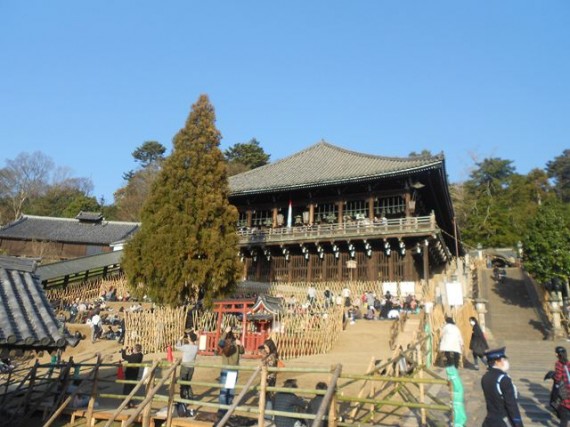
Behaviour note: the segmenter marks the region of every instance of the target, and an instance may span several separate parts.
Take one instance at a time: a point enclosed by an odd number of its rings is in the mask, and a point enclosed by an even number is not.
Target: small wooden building
[[[452,258],[463,253],[457,234],[443,155],[396,158],[370,155],[343,149],[321,141],[311,147],[271,164],[230,177],[230,200],[239,210],[240,255],[243,262],[243,279],[270,282],[304,282],[353,280],[395,282],[428,280],[431,269],[449,263]]]
[[[10,256],[30,257],[51,262],[93,255],[113,251],[113,244],[126,240],[138,230],[140,224],[131,222],[108,221],[99,213],[81,212],[74,218],[58,218],[28,215],[24,215],[17,220],[4,226],[0,230],[0,249]]]

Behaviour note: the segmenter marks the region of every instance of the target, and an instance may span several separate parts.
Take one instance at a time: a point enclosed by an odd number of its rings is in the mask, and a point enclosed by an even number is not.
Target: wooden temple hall
[[[449,192],[443,155],[396,158],[369,155],[343,149],[325,142],[319,143],[274,163],[230,177],[230,200],[239,210],[240,257],[244,264],[243,279],[262,282],[331,281],[351,280],[397,282],[427,280],[434,269],[445,265],[462,250],[457,241],[453,208]]]

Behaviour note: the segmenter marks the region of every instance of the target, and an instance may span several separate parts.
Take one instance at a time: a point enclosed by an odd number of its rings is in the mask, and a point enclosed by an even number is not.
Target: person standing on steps
[[[451,317],[446,317],[446,324],[442,330],[439,351],[445,354],[445,359],[446,367],[454,366],[458,368],[464,344],[462,336],[460,331]]]
[[[523,423],[517,402],[518,392],[507,372],[510,367],[508,359],[505,353],[505,347],[487,351],[485,355],[488,365],[488,370],[483,376],[481,380],[481,385],[484,393],[486,404],[487,414],[482,427],[523,427]]]
[[[561,346],[557,346],[555,349],[557,360],[555,363],[555,372],[553,378],[556,384],[559,384],[559,387],[566,387],[566,390],[570,391],[570,380],[569,376],[570,364],[568,360],[567,352],[565,348]],[[558,415],[560,419],[560,427],[567,427],[570,420],[570,399],[566,398],[561,401],[557,408]]]
[[[488,343],[475,317],[470,317],[469,321],[472,327],[472,333],[469,347],[473,355],[473,359],[474,367],[477,371],[480,368],[478,363],[479,359],[484,361],[484,355],[485,351],[489,349]]]

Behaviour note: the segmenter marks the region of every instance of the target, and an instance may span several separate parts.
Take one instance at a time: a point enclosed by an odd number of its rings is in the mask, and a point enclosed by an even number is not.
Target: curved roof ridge
[[[444,168],[444,154],[433,156],[392,157],[373,155],[346,149],[321,140],[315,144],[282,159],[240,174],[229,177],[230,193],[234,195],[254,192],[281,191],[294,188],[301,188],[309,186],[321,186],[344,182],[354,182],[382,177],[406,175],[415,171],[431,169]]]
[[[370,154],[348,149],[335,145],[324,140],[322,140],[317,143],[307,148],[307,150],[318,145],[325,145],[333,149],[346,153],[374,159],[379,159],[395,161],[406,161],[420,159],[432,159],[440,161],[445,157],[442,152],[435,155],[427,156],[409,156],[405,157],[395,156],[389,156]]]
[[[26,219],[36,219],[50,221],[48,220],[55,221],[64,221],[79,222],[77,218],[59,217],[44,216],[23,214],[17,221],[10,223],[13,224],[19,221]],[[131,225],[140,225],[140,222],[126,221],[108,220],[103,218],[102,222],[110,224]]]
[[[76,218],[58,217],[43,216],[37,215],[33,215],[23,214],[20,219],[37,219],[48,220],[67,221],[71,221],[75,222],[79,221]]]

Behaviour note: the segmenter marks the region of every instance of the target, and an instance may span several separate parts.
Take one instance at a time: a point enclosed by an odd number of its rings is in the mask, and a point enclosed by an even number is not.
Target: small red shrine
[[[243,299],[227,299],[214,302],[213,310],[217,315],[217,321],[215,331],[199,331],[200,339],[200,349],[199,354],[206,355],[214,355],[222,332],[222,322],[225,315],[235,315],[241,322],[241,333],[239,338],[245,350],[244,357],[249,358],[257,357],[258,349],[271,334],[274,317],[284,311],[284,302],[282,298],[263,295],[255,299],[251,298]]]

